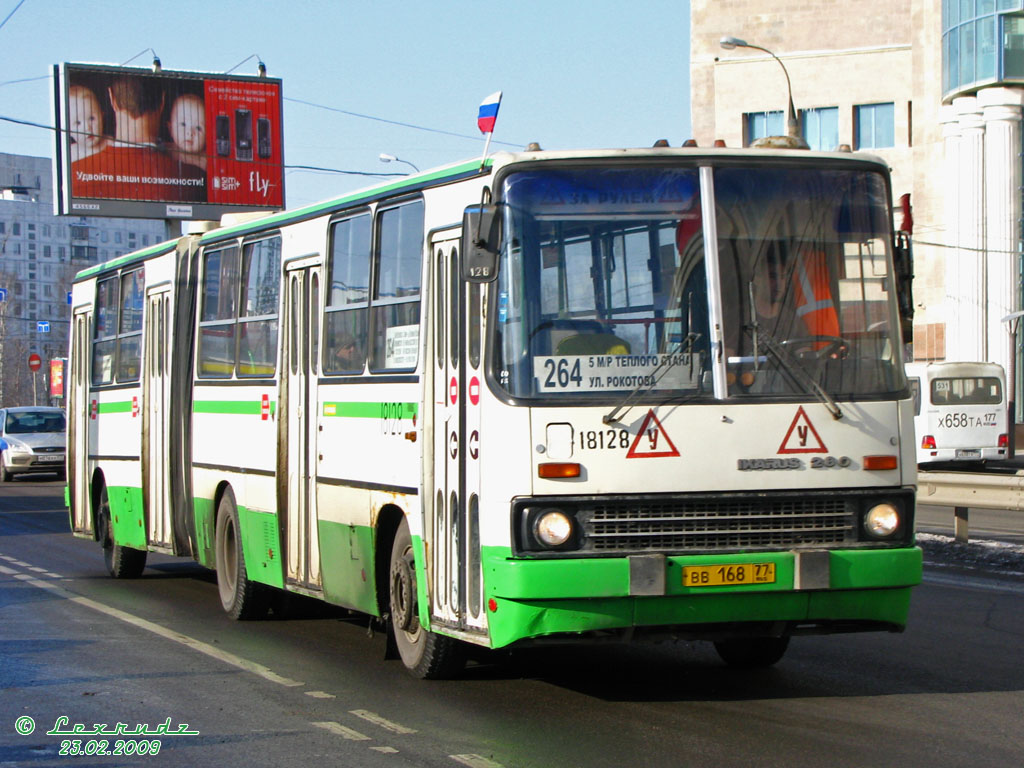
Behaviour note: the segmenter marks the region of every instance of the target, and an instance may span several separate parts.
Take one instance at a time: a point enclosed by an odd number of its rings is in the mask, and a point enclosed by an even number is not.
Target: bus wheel
[[[97,529],[98,537],[103,549],[105,565],[110,575],[114,578],[138,578],[142,573],[145,567],[147,556],[147,551],[118,545],[114,543],[111,527],[109,498],[105,484],[100,488],[99,505],[97,516]]]
[[[390,620],[395,642],[404,665],[414,677],[425,679],[443,679],[455,676],[462,670],[465,662],[464,649],[460,641],[428,631],[419,623],[415,568],[412,542],[407,523],[403,520],[396,534],[392,549],[389,577]]]
[[[753,637],[751,638],[741,638],[715,642],[714,645],[720,657],[731,667],[748,669],[765,668],[772,666],[782,658],[788,647],[789,637]]]
[[[268,606],[267,594],[261,585],[248,579],[242,546],[239,520],[235,500],[231,490],[227,488],[219,503],[216,521],[215,546],[216,570],[219,594],[223,609],[232,619],[241,620],[261,617],[267,612]]]

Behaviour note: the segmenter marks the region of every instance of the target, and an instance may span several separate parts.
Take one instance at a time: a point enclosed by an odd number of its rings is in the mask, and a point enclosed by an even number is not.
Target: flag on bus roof
[[[486,134],[493,133],[502,95],[501,90],[486,97],[479,107],[478,120],[478,125],[480,132]]]

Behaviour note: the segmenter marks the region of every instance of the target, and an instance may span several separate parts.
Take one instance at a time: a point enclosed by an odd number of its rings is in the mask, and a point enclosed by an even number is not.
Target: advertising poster
[[[284,207],[281,81],[267,78],[72,64],[64,64],[58,71],[58,89],[56,94],[58,214],[160,218],[215,219],[231,211],[278,210]]]

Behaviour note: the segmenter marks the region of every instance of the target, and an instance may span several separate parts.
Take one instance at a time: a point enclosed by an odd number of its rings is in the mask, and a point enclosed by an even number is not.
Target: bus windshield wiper
[[[800,366],[795,364],[789,352],[769,333],[755,324],[749,327],[757,345],[772,355],[793,380],[800,383],[808,393],[814,394],[830,413],[835,420],[841,419],[843,414],[838,404],[811,375]],[[755,347],[755,358],[758,352]]]
[[[602,418],[603,424],[612,424],[620,421],[622,413],[628,411],[634,400],[643,394],[652,390],[669,369],[678,364],[678,356],[692,352],[694,345],[701,336],[701,333],[689,332],[685,338],[679,342],[675,349],[665,354],[657,366],[651,373],[649,379],[638,384],[624,399]]]

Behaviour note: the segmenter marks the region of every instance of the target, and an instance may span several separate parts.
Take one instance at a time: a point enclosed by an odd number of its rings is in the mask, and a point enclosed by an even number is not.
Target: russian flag
[[[493,132],[502,96],[502,92],[498,91],[487,97],[481,104],[479,108],[478,119],[478,126],[481,133],[488,134]]]

